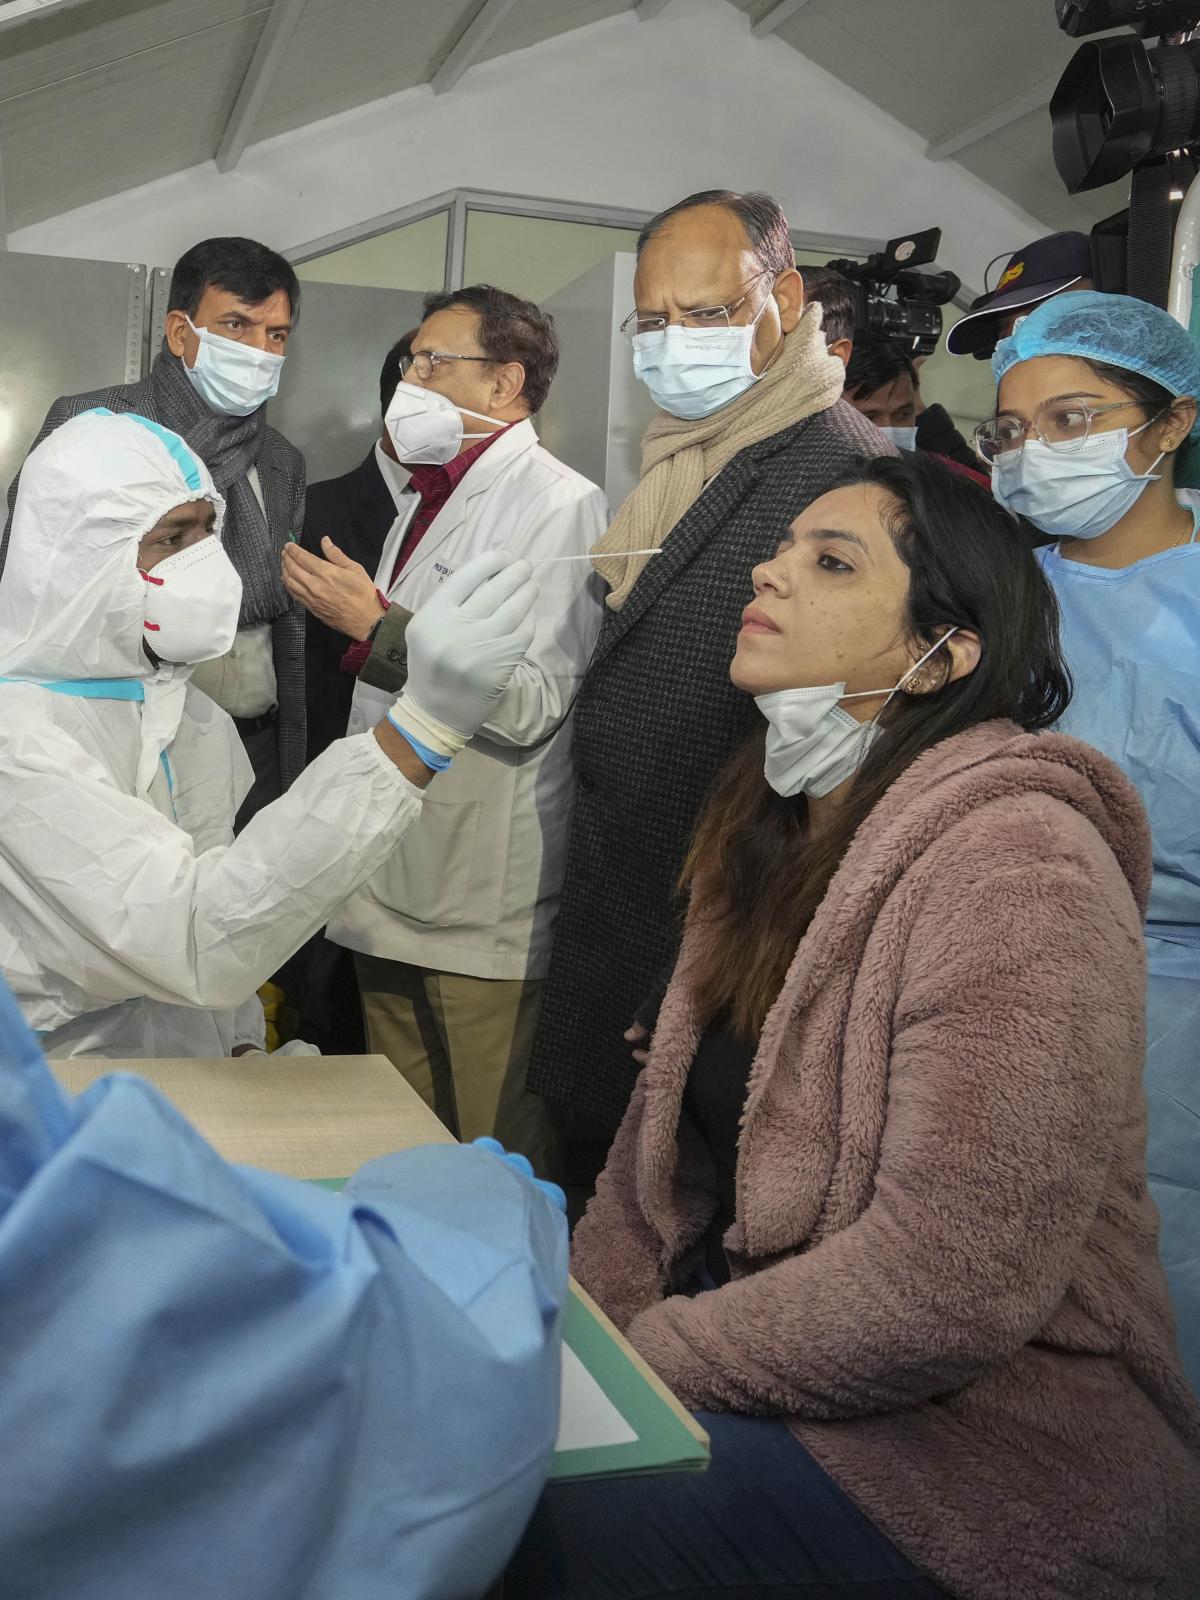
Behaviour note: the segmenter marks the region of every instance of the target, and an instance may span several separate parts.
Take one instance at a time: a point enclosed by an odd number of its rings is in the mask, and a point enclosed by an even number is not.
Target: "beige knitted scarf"
[[[803,419],[832,406],[843,392],[845,370],[842,362],[827,352],[822,331],[822,308],[814,302],[806,308],[797,327],[784,337],[780,354],[744,394],[706,419],[683,420],[661,411],[649,425],[643,439],[641,478],[593,550],[593,564],[611,588],[606,605],[619,611],[651,557],[627,553],[662,545],[711,479],[744,448],[771,437]]]

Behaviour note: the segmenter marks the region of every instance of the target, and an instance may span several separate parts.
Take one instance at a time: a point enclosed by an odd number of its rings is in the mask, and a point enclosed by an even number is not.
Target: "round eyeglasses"
[[[1066,453],[1079,449],[1091,435],[1093,421],[1097,417],[1131,407],[1147,408],[1147,402],[1132,399],[1093,407],[1078,399],[1064,398],[1045,402],[1036,409],[1030,422],[1008,413],[1003,413],[978,425],[974,431],[974,447],[981,460],[990,465],[1002,456],[1017,456],[1022,450],[1031,431],[1047,447]]]
[[[674,320],[662,314],[641,314],[635,310],[621,323],[619,331],[630,341],[639,336],[664,334],[669,326],[676,325],[691,329],[728,330],[733,326],[732,317],[750,298],[752,289],[771,269],[764,269],[742,286],[745,292],[731,304],[690,308]]]

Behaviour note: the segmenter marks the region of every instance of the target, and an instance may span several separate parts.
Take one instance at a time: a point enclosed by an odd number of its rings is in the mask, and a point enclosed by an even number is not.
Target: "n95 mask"
[[[441,393],[402,381],[397,387],[384,419],[400,463],[415,465],[444,465],[457,456],[465,439],[482,439],[490,437],[490,431],[465,433],[462,420],[463,414],[494,424],[496,428],[506,428],[507,423],[463,407],[458,407]]]
[[[241,605],[243,583],[216,535],[209,535],[195,544],[166,558],[149,571],[140,571],[146,588],[144,638],[156,657],[173,664],[193,665],[225,655],[235,641]]]
[[[194,366],[183,365],[193,386],[211,409],[221,414],[233,416],[249,416],[277,393],[285,358],[212,333],[208,329],[196,327],[188,316],[188,324],[200,340]]]

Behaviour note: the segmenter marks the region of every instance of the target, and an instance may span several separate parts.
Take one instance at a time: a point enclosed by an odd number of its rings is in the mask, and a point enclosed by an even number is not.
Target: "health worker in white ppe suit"
[[[391,853],[421,812],[423,789],[486,720],[522,657],[534,630],[526,618],[537,592],[527,564],[494,552],[465,563],[448,578],[408,629],[409,677],[405,691],[375,730],[331,745],[288,791],[233,838],[232,819],[253,778],[230,718],[188,681],[193,665],[226,652],[237,626],[241,584],[220,543],[223,504],[203,463],[177,435],[140,417],[93,411],[67,422],[32,453],[23,470],[0,595],[0,970],[49,1056],[221,1056],[263,1045],[263,1020],[255,990]]]

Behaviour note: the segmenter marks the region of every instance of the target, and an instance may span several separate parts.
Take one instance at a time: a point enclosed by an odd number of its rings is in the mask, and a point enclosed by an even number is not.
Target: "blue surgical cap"
[[[1071,356],[1108,364],[1145,376],[1174,395],[1200,399],[1200,349],[1187,331],[1165,311],[1134,297],[1089,291],[1067,292],[1052,296],[1019,322],[1012,335],[996,344],[992,366],[996,382],[1014,365],[1042,356]],[[1190,437],[1200,437],[1200,411]]]

